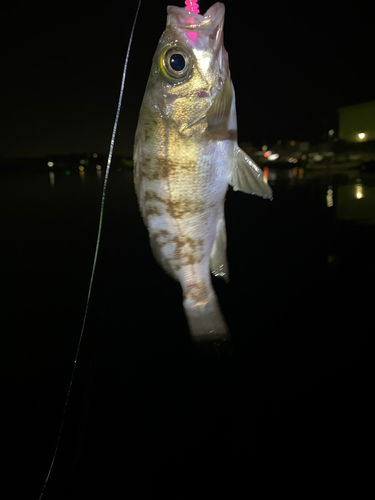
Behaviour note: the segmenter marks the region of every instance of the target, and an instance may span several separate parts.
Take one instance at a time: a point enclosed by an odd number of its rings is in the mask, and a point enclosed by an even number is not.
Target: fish
[[[272,189],[264,179],[263,172],[256,164],[238,145],[235,93],[230,74],[228,54],[224,46],[223,38],[225,5],[217,1],[203,14],[195,14],[177,6],[168,6],[166,27],[160,38],[152,61],[151,68],[139,114],[135,136],[133,161],[135,189],[141,214],[148,231],[153,256],[164,270],[181,285],[183,306],[192,339],[196,341],[224,341],[230,338],[229,330],[220,308],[212,283],[211,274],[227,281],[229,276],[226,252],[227,242],[224,206],[228,185],[240,191],[272,200]]]

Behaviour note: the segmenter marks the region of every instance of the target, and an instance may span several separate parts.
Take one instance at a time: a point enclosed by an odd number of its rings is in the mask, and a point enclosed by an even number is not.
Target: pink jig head
[[[190,12],[194,13],[195,14],[199,14],[199,11],[198,0],[185,0],[186,9]],[[194,43],[198,35],[196,32],[190,32],[189,31],[188,36]],[[188,18],[188,22],[194,22],[194,18],[190,18],[189,20]]]

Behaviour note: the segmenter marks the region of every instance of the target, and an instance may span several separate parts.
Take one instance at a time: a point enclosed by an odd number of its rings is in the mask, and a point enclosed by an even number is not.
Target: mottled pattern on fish
[[[171,276],[179,281],[182,287],[184,308],[192,335],[197,339],[212,337],[227,337],[227,327],[220,311],[211,281],[210,271],[227,279],[226,244],[224,213],[225,194],[229,183],[242,190],[271,198],[271,189],[262,181],[262,173],[237,145],[237,128],[234,90],[230,79],[228,57],[223,44],[224,5],[217,2],[204,15],[192,14],[181,8],[168,7],[167,27],[160,40],[153,61],[139,117],[134,149],[135,185],[142,216],[149,232],[153,253],[160,264]],[[198,34],[195,41],[186,35],[191,30]]]

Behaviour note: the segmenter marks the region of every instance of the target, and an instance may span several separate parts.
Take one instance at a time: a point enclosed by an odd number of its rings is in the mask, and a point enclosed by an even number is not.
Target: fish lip
[[[174,6],[167,6],[167,12],[168,16],[167,23],[178,28],[188,30],[202,30],[211,32],[214,29],[222,22],[225,12],[225,8],[224,4],[220,2],[216,2],[207,10],[205,14],[194,14],[186,10],[186,8]]]

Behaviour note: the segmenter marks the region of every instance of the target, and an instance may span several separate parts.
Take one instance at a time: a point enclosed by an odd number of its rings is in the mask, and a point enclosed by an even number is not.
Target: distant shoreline
[[[105,155],[93,153],[95,154],[50,155],[38,158],[6,158],[0,159],[0,172],[38,172],[57,171],[69,169],[70,170],[92,170],[105,169],[107,164],[108,159]],[[121,156],[113,156],[111,165],[114,167],[132,168],[133,164],[132,158],[125,158]]]

